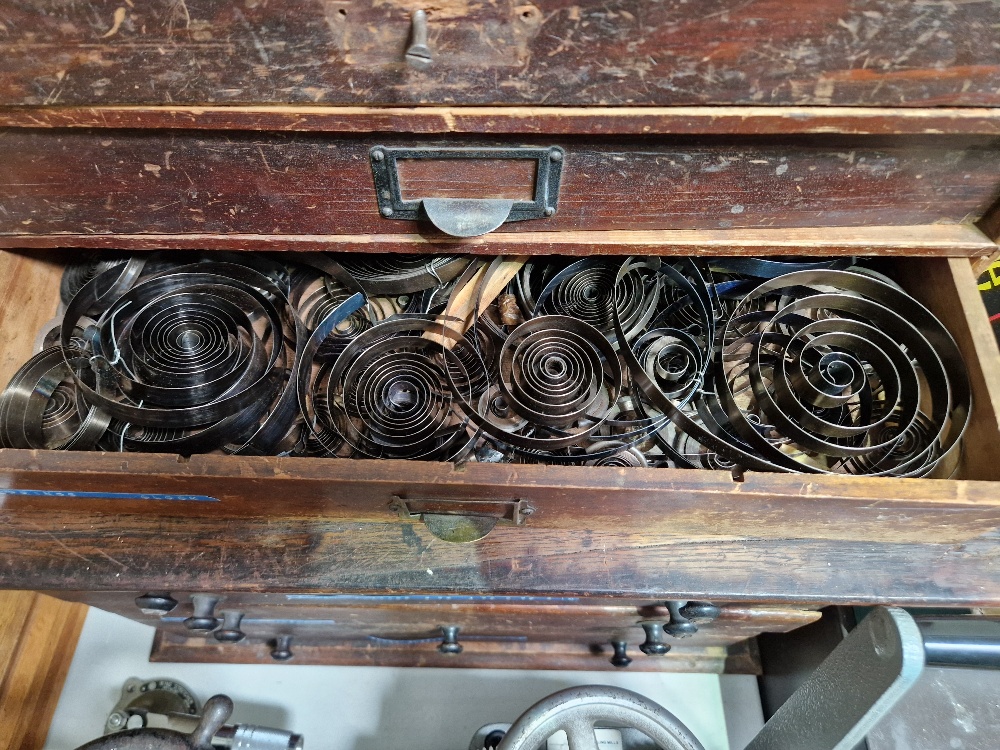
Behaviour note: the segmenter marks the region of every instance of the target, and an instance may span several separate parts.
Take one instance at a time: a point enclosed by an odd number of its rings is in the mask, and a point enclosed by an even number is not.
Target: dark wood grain
[[[482,541],[462,546],[441,542],[420,526],[308,517],[286,518],[273,507],[253,518],[209,517],[196,519],[151,508],[144,514],[37,511],[4,514],[0,567],[1,585],[49,590],[259,592],[431,593],[435,594],[562,595],[665,599],[669,598],[804,605],[893,603],[910,606],[1000,606],[1000,534],[987,534],[964,543],[943,544],[759,538],[750,534],[714,538],[673,536],[614,528],[622,523],[608,518],[581,523],[573,529],[497,529]]]
[[[373,5],[347,0],[297,0],[280,3],[190,3],[161,0],[131,4],[108,0],[79,4],[50,0],[6,0],[0,7],[0,100],[21,104],[201,103],[506,104],[817,104],[919,106],[991,106],[999,102],[1000,52],[996,46],[996,4],[986,0],[932,6],[915,0],[826,0],[793,4],[780,0],[677,0],[651,5],[640,0],[558,0],[534,5],[513,0],[477,4],[456,0],[442,0],[432,6],[412,0],[391,0]],[[412,70],[403,61],[410,34],[410,11],[426,6],[434,64],[426,71]]]
[[[469,641],[460,655],[446,655],[438,652],[434,644],[395,646],[367,641],[350,641],[300,644],[292,641],[293,658],[287,664],[315,665],[527,669],[602,671],[621,671],[609,663],[613,650],[607,645],[588,646],[575,643],[502,643]],[[760,674],[760,661],[755,642],[750,640],[726,648],[679,645],[661,658],[646,657],[634,647],[629,651],[634,659],[628,670],[638,672],[689,672],[743,674]],[[276,664],[270,654],[273,644],[266,641],[250,640],[236,644],[224,644],[157,631],[150,659],[154,663],[203,663]]]
[[[513,107],[445,107],[262,105],[164,105],[56,106],[0,107],[0,127],[43,128],[91,128],[348,133],[562,135],[587,134],[592,136],[853,134],[858,135],[938,135],[947,134],[1000,135],[1000,108],[906,108],[807,106],[587,107],[560,107],[525,105]]]
[[[405,138],[389,135],[348,138],[309,134],[264,134],[12,129],[0,134],[0,236],[110,235],[266,235],[279,250],[281,236],[390,235],[420,233],[432,240],[441,236],[429,224],[381,218],[378,212],[367,151],[374,145],[500,145],[503,141],[474,138]],[[995,201],[1000,190],[1000,151],[994,139],[974,137],[891,139],[784,137],[742,142],[723,138],[559,139],[566,152],[558,210],[552,218],[505,224],[504,234],[546,232],[560,235],[577,231],[723,230],[748,228],[856,227],[867,225],[923,225],[976,221]],[[487,164],[471,176],[489,185],[492,171]],[[551,145],[553,139],[527,138],[524,143]]]

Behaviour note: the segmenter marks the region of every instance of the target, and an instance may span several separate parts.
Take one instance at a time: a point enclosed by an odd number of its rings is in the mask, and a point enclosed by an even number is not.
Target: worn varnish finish
[[[0,137],[0,235],[19,237],[73,235],[261,235],[281,249],[281,235],[421,235],[433,241],[440,236],[429,224],[385,219],[378,213],[368,155],[372,145],[503,145],[503,140],[465,137],[405,139],[389,134],[361,137],[270,133],[185,133],[146,131],[11,129]],[[1000,150],[994,138],[971,136],[897,138],[786,136],[740,141],[719,137],[600,139],[565,137],[523,139],[523,144],[562,146],[566,151],[558,211],[552,218],[505,224],[503,234],[566,233],[585,231],[718,230],[949,224],[977,221],[996,200],[1000,191]],[[434,191],[462,198],[476,183],[491,183],[491,166],[482,164]]]
[[[758,538],[747,535],[729,538],[682,538],[615,529],[616,517],[581,522],[574,530],[499,528],[473,545],[454,545],[437,540],[423,526],[284,516],[272,505],[253,518],[192,518],[150,507],[145,514],[59,510],[50,508],[4,514],[0,577],[4,584],[42,589],[147,590],[338,592],[373,594],[400,592],[670,598],[805,605],[887,603],[960,607],[1000,605],[1000,535],[992,533],[954,544]],[[747,507],[744,514],[752,516],[757,507]],[[880,528],[891,529],[891,518]]]
[[[782,0],[671,0],[653,5],[637,0],[528,2],[505,0],[494,2],[391,0],[373,5],[349,0],[298,0],[280,3],[190,3],[161,0],[131,4],[108,0],[76,5],[52,0],[5,0],[0,6],[0,101],[27,105],[139,103],[268,103],[387,104],[412,103],[585,105],[590,104],[696,104],[977,106],[997,104],[1000,52],[996,40],[997,5],[993,0],[932,4],[909,0],[831,0],[791,4]],[[422,72],[408,68],[402,58],[409,42],[410,10],[426,7],[434,65]]]
[[[463,652],[458,655],[440,654],[433,643],[416,645],[394,645],[363,640],[297,644],[293,640],[291,664],[457,668],[480,668],[609,671],[620,671],[609,663],[613,651],[609,644],[550,643],[546,642],[506,643],[470,641],[463,644]],[[642,672],[687,672],[749,674],[761,674],[759,654],[754,639],[728,646],[696,647],[681,643],[664,656],[653,658],[639,653],[635,643],[628,651],[634,660],[628,670]],[[182,637],[159,630],[155,636],[150,661],[165,662],[276,664],[270,654],[274,643],[250,640],[235,644],[220,644],[211,640]]]

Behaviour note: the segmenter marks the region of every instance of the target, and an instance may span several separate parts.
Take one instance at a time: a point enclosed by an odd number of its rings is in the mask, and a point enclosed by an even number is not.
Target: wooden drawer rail
[[[894,273],[952,329],[970,367],[975,406],[958,479],[929,480],[812,476],[748,473],[740,483],[723,472],[540,466],[468,465],[238,457],[0,451],[3,503],[0,509],[0,583],[11,587],[86,590],[330,593],[445,593],[630,597],[809,604],[882,602],[968,606],[1000,604],[1000,579],[996,551],[1000,513],[997,403],[998,351],[967,260],[912,259],[896,265]],[[59,253],[0,254],[0,328],[8,339],[1,360],[4,379],[25,359],[39,325],[55,312]],[[402,522],[391,506],[396,498],[527,500],[536,510],[521,526],[499,527],[481,542],[463,545],[441,542],[417,521]]]

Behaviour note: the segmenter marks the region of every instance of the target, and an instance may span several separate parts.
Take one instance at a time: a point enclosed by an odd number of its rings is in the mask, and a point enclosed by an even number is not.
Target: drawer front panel
[[[435,145],[445,141],[386,137],[346,138],[312,134],[204,134],[110,130],[12,130],[0,137],[0,235],[8,246],[36,236],[119,236],[127,247],[139,235],[188,236],[189,247],[205,247],[234,232],[245,238],[265,236],[280,244],[282,236],[313,237],[365,246],[377,240],[382,251],[424,232],[422,252],[440,236],[428,223],[382,218],[377,205],[368,151],[375,145]],[[575,232],[631,232],[698,229],[720,231],[830,226],[958,224],[978,220],[994,202],[1000,182],[1000,147],[988,137],[945,136],[890,143],[856,136],[833,139],[774,137],[748,143],[686,137],[611,142],[565,137],[530,139],[533,146],[561,145],[566,151],[557,211],[553,217],[504,224],[498,232],[565,238]],[[497,179],[498,171],[484,161],[463,167],[463,179],[434,184],[434,194],[468,198]],[[511,145],[510,141],[450,138],[446,143],[455,146]],[[518,252],[553,252],[552,248],[527,235]]]
[[[478,4],[443,2],[428,8],[428,45],[434,62],[424,70],[406,64],[406,51],[412,42],[410,13],[421,4],[392,0],[371,5],[347,0],[296,0],[292,2],[188,4],[159,0],[134,5],[103,0],[86,6],[52,0],[5,0],[0,6],[0,99],[13,104],[256,103],[388,104],[450,102],[460,104],[696,104],[993,105],[999,100],[1000,52],[995,43],[996,2],[981,0],[938,6],[913,1],[833,0],[802,4],[772,0],[646,3],[639,0],[528,3],[515,0]]]

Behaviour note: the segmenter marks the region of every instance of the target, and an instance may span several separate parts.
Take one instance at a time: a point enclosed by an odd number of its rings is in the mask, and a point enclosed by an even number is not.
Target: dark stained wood
[[[316,514],[332,522],[400,525],[390,505],[394,499],[451,501],[458,504],[482,501],[527,501],[535,510],[523,526],[503,531],[530,539],[537,533],[601,527],[622,518],[645,533],[659,537],[721,539],[743,536],[780,541],[803,538],[859,541],[963,543],[1000,526],[1000,502],[994,482],[750,473],[737,483],[726,472],[474,463],[459,467],[445,463],[198,455],[185,459],[169,455],[7,450],[0,451],[0,474],[4,479],[1,516],[20,529],[20,518],[114,516],[131,521],[144,517],[189,517],[207,523],[224,517],[240,523],[271,514],[307,523]],[[4,493],[6,489],[96,493],[94,497],[26,496]],[[144,498],[151,493],[211,498],[205,501]],[[0,538],[0,554],[17,555],[18,543]],[[100,497],[102,492],[136,493],[136,499]]]
[[[717,106],[687,107],[547,107],[543,106],[489,107],[413,107],[257,106],[143,106],[113,105],[90,107],[43,106],[29,107],[0,107],[0,127],[43,128],[89,128],[349,133],[561,135],[586,134],[593,136],[850,134],[857,135],[938,135],[947,134],[992,135],[1000,134],[1000,108],[940,108]]]
[[[401,137],[392,135],[342,138],[313,134],[190,133],[87,130],[14,130],[0,134],[0,235],[28,237],[42,235],[261,235],[279,249],[282,235],[411,235],[418,232],[433,240],[441,236],[429,224],[381,218],[377,209],[367,153],[372,145],[496,145],[503,141],[466,138]],[[563,137],[557,143],[567,149],[558,210],[553,218],[505,224],[504,234],[564,233],[587,231],[711,230],[949,224],[974,222],[997,200],[1000,151],[994,138],[964,137],[874,140],[847,138],[779,137],[739,143],[725,138],[616,140]],[[492,173],[488,165],[473,175],[488,184]],[[548,146],[554,139],[530,138],[525,142]]]
[[[299,644],[293,640],[291,648],[294,657],[286,664],[319,665],[569,670],[600,671],[621,671],[610,664],[612,649],[607,645],[591,647],[577,643],[500,643],[485,641],[470,641],[463,643],[463,652],[458,655],[440,654],[433,643],[397,646],[365,640]],[[755,641],[750,640],[727,647],[701,647],[679,644],[665,656],[655,658],[642,655],[634,644],[630,651],[633,661],[628,670],[639,672],[688,672],[746,674],[761,674],[760,663]],[[212,639],[185,638],[157,630],[150,659],[154,663],[223,663],[276,664],[270,654],[274,643],[250,640],[235,644],[220,644]]]
[[[533,160],[467,160],[401,159],[396,163],[401,195],[404,200],[413,200],[425,198],[505,198],[520,201],[534,201],[536,170],[537,163]],[[490,175],[488,180],[483,179],[483,175]]]
[[[996,42],[996,4],[987,0],[938,5],[909,0],[827,0],[793,4],[780,0],[672,0],[654,5],[635,0],[555,0],[535,5],[514,0],[485,3],[445,0],[428,7],[433,66],[420,73],[402,62],[410,34],[410,11],[426,4],[412,0],[392,0],[375,4],[338,0],[297,0],[279,3],[190,3],[161,0],[131,4],[108,0],[79,4],[50,0],[6,0],[0,7],[0,101],[21,104],[205,103],[458,104],[703,104],[915,106],[990,106],[999,102],[1000,54]]]
[[[80,511],[4,513],[0,562],[0,584],[45,590],[258,592],[387,594],[392,593],[535,595],[560,595],[664,599],[670,598],[795,605],[896,603],[902,606],[1000,606],[999,535],[994,532],[957,544],[759,538],[749,534],[727,538],[675,537],[633,529],[617,529],[615,517],[582,522],[574,529],[498,528],[480,542],[458,545],[441,542],[420,525],[361,522],[324,517],[286,517],[273,506],[252,518],[210,517],[197,519],[151,507],[142,515]],[[743,513],[751,518],[758,509],[748,506]],[[879,528],[889,531],[891,520]]]
[[[556,254],[572,256],[611,255],[798,255],[831,256],[837,255],[917,257],[932,255],[990,257],[1000,251],[997,245],[972,224],[931,224],[927,225],[765,229],[608,231],[508,233],[494,232],[481,237],[462,239],[414,234],[374,235],[298,235],[192,234],[16,235],[0,236],[0,248],[83,248],[119,250],[204,249],[239,251],[253,250],[278,251],[349,251],[494,255],[539,255]]]

